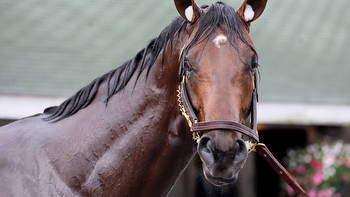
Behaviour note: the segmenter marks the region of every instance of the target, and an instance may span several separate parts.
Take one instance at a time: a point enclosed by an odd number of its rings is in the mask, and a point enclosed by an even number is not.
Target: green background
[[[163,29],[177,14],[172,0],[73,0],[0,0],[0,94],[38,95],[51,96],[69,96],[95,78],[116,67],[132,57]],[[350,6],[350,1],[344,0],[329,1],[323,0],[314,1],[308,0],[269,0],[265,11],[259,20],[252,24],[251,36],[258,50],[261,67],[260,97],[262,101],[281,102],[301,102],[349,104],[350,100],[349,76],[350,72],[349,64],[350,60],[350,14],[347,10]],[[242,1],[230,1],[225,1],[237,10]],[[209,3],[214,1],[197,1],[200,5]]]

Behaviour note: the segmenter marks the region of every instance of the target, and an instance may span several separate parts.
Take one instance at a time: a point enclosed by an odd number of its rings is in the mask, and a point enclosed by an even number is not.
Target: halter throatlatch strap
[[[256,71],[254,73],[254,83],[253,81],[254,86],[254,90],[252,94],[252,98],[251,115],[251,126],[253,131],[258,135],[257,130],[257,111],[258,93],[257,79],[258,75]],[[257,141],[258,143],[258,140]]]

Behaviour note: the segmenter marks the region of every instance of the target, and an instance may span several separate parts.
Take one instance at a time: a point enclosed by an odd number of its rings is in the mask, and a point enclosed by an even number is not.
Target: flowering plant
[[[350,144],[345,144],[341,141],[331,141],[324,139],[319,142],[308,146],[304,149],[294,150],[289,150],[287,155],[288,169],[304,187],[310,197],[341,197],[342,190],[350,185]],[[288,196],[294,196],[296,195],[292,188],[286,184],[284,188]]]

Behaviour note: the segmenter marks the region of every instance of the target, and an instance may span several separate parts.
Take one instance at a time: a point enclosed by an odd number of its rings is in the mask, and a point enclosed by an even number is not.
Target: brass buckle
[[[250,141],[250,150],[249,148],[248,153],[255,152],[256,152],[256,146],[265,146],[266,148],[266,145],[262,143],[254,142]]]
[[[199,142],[200,136],[198,132],[193,132],[192,134],[193,140],[197,142],[198,144]]]
[[[256,151],[255,148],[258,144],[259,143],[253,142],[250,140],[249,144],[250,142],[250,150],[249,148],[248,153],[255,152]]]

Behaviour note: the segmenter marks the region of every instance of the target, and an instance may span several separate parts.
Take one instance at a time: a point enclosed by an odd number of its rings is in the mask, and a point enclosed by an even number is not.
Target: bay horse
[[[115,69],[94,80],[60,105],[48,108],[42,113],[16,121],[0,128],[0,196],[30,197],[65,196],[165,196],[197,151],[203,163],[203,172],[207,180],[213,184],[219,186],[235,182],[248,156],[249,141],[256,140],[256,134],[249,134],[252,123],[252,110],[256,96],[256,74],[258,66],[258,56],[249,34],[250,25],[261,15],[268,0],[245,0],[238,11],[220,1],[209,6],[199,7],[194,0],[175,0],[175,6],[180,16],[174,19],[164,30],[133,58]],[[198,143],[192,141],[191,130]]]

